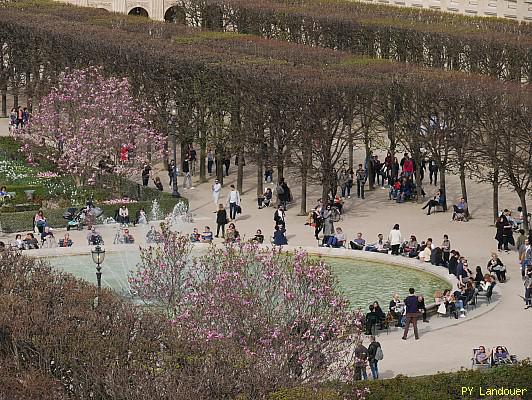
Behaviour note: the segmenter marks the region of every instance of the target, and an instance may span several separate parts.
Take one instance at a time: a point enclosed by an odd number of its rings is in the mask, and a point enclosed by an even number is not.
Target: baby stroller
[[[87,219],[91,219],[93,221],[99,217],[103,214],[103,210],[97,207],[95,208],[83,208],[78,211],[76,208],[68,208],[66,212],[63,214],[63,218],[67,220],[67,232],[72,228],[76,228],[81,231]]]

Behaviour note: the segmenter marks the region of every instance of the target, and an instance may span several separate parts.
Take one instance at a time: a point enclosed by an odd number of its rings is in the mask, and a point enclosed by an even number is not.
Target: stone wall
[[[471,16],[498,17],[524,21],[532,21],[532,0],[361,0],[369,3],[416,7],[463,14]],[[125,13],[130,13],[138,7],[142,8],[149,17],[156,20],[164,20],[165,13],[174,3],[170,0],[63,0],[65,2],[82,6],[87,6],[105,9],[111,11]]]

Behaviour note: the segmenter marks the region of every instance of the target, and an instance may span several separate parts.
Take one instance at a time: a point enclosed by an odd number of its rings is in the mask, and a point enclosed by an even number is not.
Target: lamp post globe
[[[101,276],[102,274],[101,269],[101,265],[103,262],[105,258],[105,250],[99,245],[97,245],[91,252],[92,257],[93,261],[96,265],[96,270],[97,284],[98,294],[97,299],[99,299],[101,288]]]
[[[180,193],[178,192],[177,185],[177,125],[176,120],[178,113],[176,103],[173,99],[168,102],[168,110],[170,114],[170,132],[172,136],[173,142],[173,162],[174,160],[172,176],[173,174],[172,184],[173,188],[172,195],[174,197],[180,197]]]

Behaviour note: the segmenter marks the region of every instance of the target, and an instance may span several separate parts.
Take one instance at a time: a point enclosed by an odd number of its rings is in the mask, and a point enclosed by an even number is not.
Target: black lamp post
[[[97,288],[97,296],[95,300],[95,306],[97,306],[99,300],[101,288],[101,274],[102,276],[101,268],[101,264],[103,263],[105,256],[105,250],[100,247],[102,246],[97,245],[91,252],[93,261],[96,265]]]
[[[176,146],[177,138],[177,128],[176,119],[178,112],[175,101],[171,99],[168,103],[168,110],[170,114],[170,131],[172,136],[173,142],[173,159],[174,163],[173,168],[173,183],[172,181],[173,186],[172,197],[180,197],[180,193],[178,192],[177,183],[177,150],[176,152],[177,144]]]

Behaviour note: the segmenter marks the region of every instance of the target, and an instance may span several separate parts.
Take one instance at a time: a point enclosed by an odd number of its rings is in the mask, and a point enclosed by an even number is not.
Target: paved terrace
[[[381,332],[378,338],[384,348],[384,360],[379,363],[382,378],[391,377],[398,374],[413,375],[431,374],[440,371],[455,371],[463,367],[469,367],[472,349],[480,344],[490,347],[503,344],[520,359],[532,356],[532,348],[529,343],[532,326],[532,309],[525,311],[523,302],[519,295],[523,295],[523,285],[520,275],[516,251],[499,255],[507,267],[507,283],[497,285],[493,303],[488,307],[482,299],[481,306],[469,312],[467,318],[456,320],[434,316],[429,324],[420,323],[420,340],[414,341],[411,329],[408,342],[401,340],[401,331]],[[365,201],[355,198],[346,199],[344,220],[335,225],[342,227],[350,240],[360,231],[368,242],[373,242],[379,232],[386,236],[394,223],[399,223],[403,236],[416,235],[419,241],[432,237],[439,246],[445,232],[449,235],[453,248],[457,249],[467,257],[472,271],[479,264],[484,272],[491,252],[496,250],[495,230],[491,222],[491,188],[487,185],[468,182],[468,188],[470,209],[474,217],[468,222],[451,222],[451,213],[437,213],[427,217],[419,204],[411,203],[399,204],[388,200],[388,191],[379,189],[367,193]],[[242,236],[251,238],[259,227],[267,237],[273,230],[273,208],[258,210],[256,202],[256,180],[254,167],[249,165],[245,168],[244,191],[242,197],[243,214],[239,215],[235,223]],[[314,251],[353,256],[361,252],[318,248],[311,228],[304,225],[305,217],[297,216],[299,209],[299,188],[287,173],[288,183],[294,193],[294,204],[287,212],[287,236],[290,246],[307,248]],[[183,230],[190,233],[195,225],[201,230],[205,224],[215,228],[215,208],[210,192],[211,181],[200,185],[195,175],[193,189],[179,191],[190,200],[190,209],[196,221]],[[508,189],[500,189],[500,206],[515,209],[518,204],[518,197]],[[457,176],[450,174],[447,178],[449,201],[460,195],[460,185]],[[70,231],[76,245],[70,251],[88,254],[89,248],[80,246],[85,240],[86,232]],[[232,166],[229,177],[225,180],[220,199],[226,199],[230,184],[236,182],[236,168]],[[321,189],[317,186],[310,186],[308,208],[320,197]],[[100,227],[106,243],[113,243],[115,227]],[[382,256],[392,262],[412,262],[401,257]],[[31,251],[35,255],[60,251],[57,249]],[[160,170],[160,175],[167,191],[167,173]],[[138,239],[141,235],[137,228],[130,228],[131,233]],[[436,190],[426,182],[425,189],[429,195]],[[6,135],[6,122],[0,122],[1,132]],[[10,235],[1,240],[11,241],[15,235]],[[59,238],[64,234],[59,229],[55,236]],[[361,160],[362,154],[356,154],[355,161]],[[106,246],[107,251],[113,251],[114,246]]]

